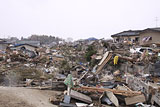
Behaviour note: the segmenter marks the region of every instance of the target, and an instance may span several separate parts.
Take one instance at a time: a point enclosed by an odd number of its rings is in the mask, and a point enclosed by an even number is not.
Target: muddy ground
[[[0,107],[57,107],[57,106],[50,103],[48,99],[50,98],[48,97],[54,96],[59,93],[61,92],[46,90],[42,90],[30,89],[22,87],[6,87],[0,86]]]

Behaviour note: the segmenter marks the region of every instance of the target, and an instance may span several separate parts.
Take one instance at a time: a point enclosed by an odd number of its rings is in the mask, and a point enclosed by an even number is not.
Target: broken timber
[[[102,88],[92,87],[88,87],[84,86],[79,88],[74,88],[74,90],[86,91],[91,92],[98,92],[102,93],[106,91],[109,91],[114,93],[115,94],[127,96],[133,96],[140,95],[143,93],[136,91],[130,91],[120,90],[112,89]]]
[[[113,104],[117,107],[119,107],[119,103],[117,98],[116,97],[113,93],[114,92],[106,91],[106,94],[110,100],[110,102],[111,100]]]
[[[100,73],[100,72],[107,63],[111,58],[112,57],[112,53],[109,53],[107,57],[98,68],[96,72],[95,73],[96,75]]]
[[[84,94],[77,92],[73,90],[71,90],[70,94],[71,98],[72,98],[83,101],[83,102],[88,103],[92,103],[92,99],[88,96],[87,96]]]
[[[135,62],[137,60],[130,57],[123,56],[119,56],[119,59],[127,60],[128,61]]]
[[[77,80],[77,83],[80,83],[81,79],[83,79],[84,78],[87,73],[88,75],[88,71],[86,72],[85,73],[82,77],[79,77],[81,78]]]
[[[133,97],[129,97],[125,98],[126,105],[137,104],[135,103],[141,102],[142,102],[142,103],[146,101],[145,97],[142,93],[142,95],[135,96]]]

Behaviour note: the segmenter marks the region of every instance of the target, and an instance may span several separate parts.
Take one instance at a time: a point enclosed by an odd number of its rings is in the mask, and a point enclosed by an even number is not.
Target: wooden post
[[[70,95],[70,92],[71,88],[69,87],[67,87],[67,95]]]
[[[51,88],[53,91],[53,77],[51,80]]]

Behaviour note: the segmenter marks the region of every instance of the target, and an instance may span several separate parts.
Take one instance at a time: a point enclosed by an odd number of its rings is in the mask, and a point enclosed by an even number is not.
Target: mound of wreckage
[[[104,45],[104,41],[100,40],[95,41],[90,43],[70,44],[60,44],[56,46],[51,48],[47,48],[43,47],[36,49],[34,57],[31,57],[22,50],[13,50],[7,49],[5,53],[1,53],[0,58],[1,62],[0,71],[0,84],[6,86],[31,87],[37,89],[41,89],[58,90],[62,92],[60,95],[49,97],[49,101],[55,105],[63,107],[104,107],[115,106],[128,107],[132,106],[139,107],[153,107],[160,106],[160,78],[159,80],[160,72],[160,67],[159,48],[152,48],[152,54],[149,54],[148,50],[144,50],[142,53],[134,52],[134,53],[129,50],[132,46],[126,44],[114,43],[109,41]],[[92,65],[85,60],[84,61],[84,56],[89,45],[91,45],[95,48],[97,52],[91,56],[91,61],[96,62],[92,64]],[[81,49],[77,48],[81,45]]]

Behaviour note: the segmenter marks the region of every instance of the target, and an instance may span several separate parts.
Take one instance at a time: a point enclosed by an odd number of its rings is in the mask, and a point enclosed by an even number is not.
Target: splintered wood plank
[[[71,98],[72,98],[85,102],[90,104],[91,102],[92,104],[92,99],[88,96],[86,96],[86,95],[73,90],[71,90],[70,94]]]
[[[135,96],[133,97],[129,97],[125,98],[125,101],[126,105],[137,104],[135,103],[141,102],[142,102],[142,103],[146,101],[145,97],[142,93],[142,95]]]
[[[110,52],[107,58],[106,58],[98,68],[95,74],[96,74],[96,75],[100,73],[100,72],[110,59],[111,59],[112,55]]]
[[[114,92],[106,91],[106,94],[110,100],[110,102],[111,100],[113,104],[117,107],[119,106],[119,104],[118,100],[114,94],[112,93]]]
[[[76,90],[86,91],[91,92],[98,92],[102,93],[106,91],[110,91],[114,93],[115,94],[127,96],[133,96],[140,95],[143,93],[136,91],[130,91],[122,90],[110,89],[104,88],[90,87],[85,86],[78,88],[73,88]]]

